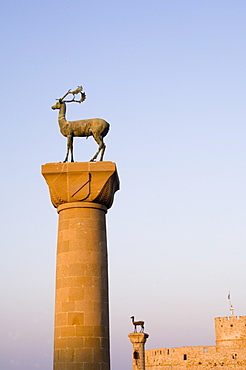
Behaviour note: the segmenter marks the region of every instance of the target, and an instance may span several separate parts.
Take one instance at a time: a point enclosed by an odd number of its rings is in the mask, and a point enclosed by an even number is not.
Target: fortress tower
[[[227,348],[240,349],[246,349],[246,316],[230,316],[226,317],[219,317],[215,318],[215,328],[216,344],[216,348],[218,352],[223,351]]]

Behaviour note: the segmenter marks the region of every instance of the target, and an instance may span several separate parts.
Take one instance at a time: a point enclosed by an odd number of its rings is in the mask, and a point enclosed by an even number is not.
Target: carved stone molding
[[[49,163],[42,166],[42,173],[48,185],[52,204],[57,208],[60,204],[75,202],[92,202],[101,204],[105,206],[109,209],[112,205],[114,198],[114,194],[119,188],[119,180],[115,163],[111,162],[101,162],[85,162],[63,163]]]

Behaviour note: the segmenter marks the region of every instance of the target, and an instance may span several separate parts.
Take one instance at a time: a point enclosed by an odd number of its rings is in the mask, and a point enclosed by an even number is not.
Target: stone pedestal
[[[59,215],[57,254],[56,285],[55,318],[54,363],[54,370],[110,370],[109,339],[108,274],[107,248],[105,214],[112,204],[115,191],[119,190],[119,182],[115,164],[111,162],[87,162],[85,163],[53,163],[42,166],[42,173],[49,187],[51,200]]]
[[[130,340],[133,345],[132,358],[132,370],[145,370],[145,344],[149,335],[145,333],[139,333],[133,332],[135,333],[131,333],[127,336],[131,339]]]

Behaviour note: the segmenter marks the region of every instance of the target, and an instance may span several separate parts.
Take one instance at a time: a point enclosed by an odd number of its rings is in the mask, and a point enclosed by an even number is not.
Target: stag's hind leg
[[[103,139],[101,135],[93,135],[94,139],[97,143],[99,146],[99,147],[96,153],[90,161],[95,161],[97,157],[101,150],[100,162],[101,161],[103,160],[104,153],[106,148],[105,142],[104,144]]]

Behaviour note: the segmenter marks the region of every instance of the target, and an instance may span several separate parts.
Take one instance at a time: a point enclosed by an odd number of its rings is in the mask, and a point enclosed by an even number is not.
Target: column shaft
[[[58,207],[59,219],[57,253],[55,321],[54,362],[54,370],[61,370],[80,369],[87,370],[109,370],[109,321],[108,298],[108,273],[107,250],[105,217],[106,207],[99,204],[88,202],[65,203]]]
[[[135,332],[128,335],[128,336],[130,340],[133,345],[132,360],[132,370],[145,370],[145,344],[149,335],[145,333],[140,332],[140,333]]]

